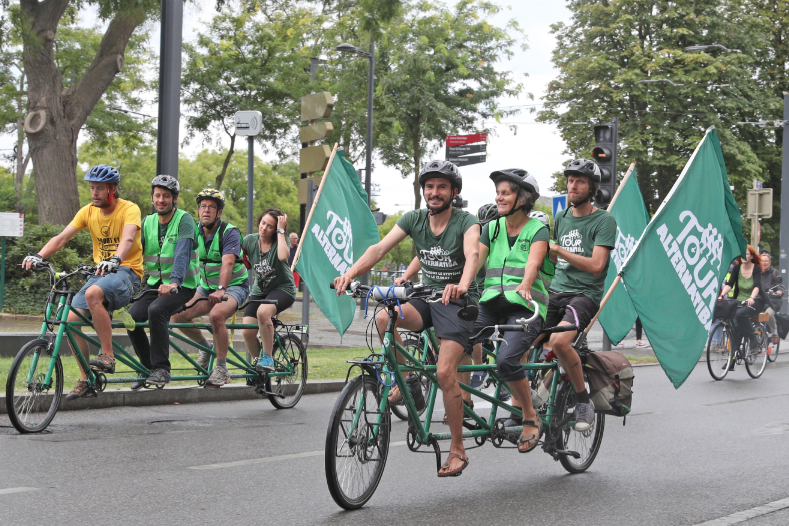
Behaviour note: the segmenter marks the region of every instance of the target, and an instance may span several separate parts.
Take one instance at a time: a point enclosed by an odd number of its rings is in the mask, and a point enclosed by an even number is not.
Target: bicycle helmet
[[[586,159],[575,159],[568,164],[564,171],[565,177],[572,175],[583,175],[588,176],[590,180],[599,184],[601,181],[601,171],[598,165],[594,161]]]
[[[152,192],[155,187],[160,187],[169,190],[175,198],[179,195],[180,187],[179,183],[177,179],[169,175],[158,175],[151,181]]]
[[[537,210],[530,212],[529,217],[531,218],[539,220],[547,226],[550,227],[550,219],[548,215],[544,212]]]
[[[428,179],[435,178],[443,178],[448,179],[453,186],[458,189],[458,192],[462,191],[462,178],[456,165],[449,161],[433,160],[425,165],[420,172],[418,180],[420,187],[424,190],[425,183]]]
[[[207,188],[198,193],[196,197],[196,202],[199,207],[202,200],[207,199],[214,200],[217,204],[218,210],[223,210],[225,203],[225,199],[223,194],[219,191],[215,189],[211,188]]]
[[[518,185],[531,193],[535,201],[540,197],[539,186],[535,178],[526,171],[521,169],[507,169],[503,170],[498,170],[491,173],[490,178],[497,186],[499,182],[504,180],[512,182]]]
[[[112,183],[119,183],[120,179],[119,171],[114,167],[104,164],[99,164],[91,168],[85,173],[84,180],[89,182]]]
[[[460,209],[464,208],[464,201],[461,195],[459,194],[453,198],[452,201],[452,205],[454,208],[458,208]]]
[[[497,206],[494,202],[480,207],[477,213],[477,217],[480,222],[488,222],[497,219],[499,215],[497,210]]]

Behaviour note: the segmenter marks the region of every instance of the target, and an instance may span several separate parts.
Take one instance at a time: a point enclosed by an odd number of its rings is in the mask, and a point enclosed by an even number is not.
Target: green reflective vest
[[[198,242],[200,277],[200,286],[207,290],[215,290],[219,285],[220,271],[222,264],[222,241],[225,231],[229,229],[238,229],[231,224],[220,221],[219,225],[207,252],[203,235],[198,235]],[[243,248],[240,253],[236,258],[228,286],[233,286],[242,284],[248,278],[247,269],[243,262]]]
[[[163,240],[159,240],[159,227],[158,214],[152,214],[146,217],[143,222],[143,231],[145,243],[143,250],[144,265],[149,277],[147,281],[148,285],[153,286],[160,280],[165,284],[169,284],[174,262],[175,248],[178,236],[179,225],[186,212],[182,210],[176,209],[170,222]],[[183,281],[182,286],[188,288],[196,288],[198,283],[198,252],[195,244],[191,254],[186,274]],[[189,216],[194,226],[194,236],[195,242],[197,237],[197,226],[193,219]]]
[[[509,247],[506,225],[506,218],[499,218],[500,232],[498,237],[493,241],[493,236],[496,224],[495,220],[488,225],[491,242],[490,249],[487,261],[487,271],[485,276],[484,287],[480,302],[484,303],[502,294],[510,303],[523,305],[531,311],[531,305],[521,296],[516,292],[516,288],[522,283],[529,254],[531,242],[535,234],[546,226],[538,220],[530,220],[520,232],[512,248]],[[532,285],[531,291],[532,299],[538,303],[540,316],[544,319],[546,315],[549,298],[548,291],[554,272],[554,266],[546,254],[544,261],[539,270],[537,278]]]

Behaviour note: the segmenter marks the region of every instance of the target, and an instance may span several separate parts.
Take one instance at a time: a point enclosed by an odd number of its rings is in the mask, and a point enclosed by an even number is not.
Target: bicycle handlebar
[[[142,291],[136,296],[131,299],[129,303],[133,303],[143,298],[146,294],[155,293],[159,292],[158,288],[154,288],[148,289]],[[174,287],[169,293],[170,295],[174,295],[178,293],[180,289],[179,287]]]
[[[184,305],[184,306],[181,311],[182,312],[191,308],[201,301],[207,301],[210,299],[207,297],[202,297],[195,300],[190,304]],[[228,301],[228,297],[224,295],[221,301],[223,302]]]

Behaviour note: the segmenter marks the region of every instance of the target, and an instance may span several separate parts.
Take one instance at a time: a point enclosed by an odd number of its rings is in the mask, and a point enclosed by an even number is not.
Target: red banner
[[[479,142],[483,142],[487,140],[487,133],[483,133],[479,134],[459,135],[446,137],[446,146],[450,147],[462,145]]]

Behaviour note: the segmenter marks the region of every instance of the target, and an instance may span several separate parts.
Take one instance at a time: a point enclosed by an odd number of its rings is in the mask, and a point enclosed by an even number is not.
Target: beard
[[[427,200],[426,202],[426,206],[432,216],[433,215],[439,214],[447,210],[451,205],[451,200],[446,200],[441,205],[437,207],[431,206]]]
[[[570,202],[573,206],[577,206],[585,204],[585,203],[590,201],[593,197],[591,188],[589,188],[587,194],[583,197],[577,198],[576,201],[570,201]]]
[[[157,210],[158,215],[163,216],[167,215],[173,211],[175,207],[175,206],[174,202],[167,210],[161,211]]]

